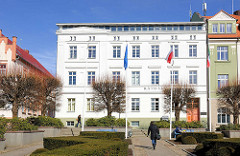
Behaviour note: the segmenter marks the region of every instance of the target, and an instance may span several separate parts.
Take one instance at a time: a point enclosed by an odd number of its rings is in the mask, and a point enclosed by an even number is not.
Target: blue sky
[[[56,40],[56,23],[89,23],[122,22],[178,22],[182,21],[184,22],[189,21],[189,15],[190,1],[192,5],[192,11],[202,13],[202,6],[203,0],[127,0],[0,0],[0,29],[2,29],[4,35],[10,38],[17,35],[18,39],[17,44],[24,49],[28,49],[33,56],[48,69],[51,73],[55,75],[56,69],[56,55],[57,51]],[[232,13],[232,0],[206,0],[208,8],[207,15],[213,15],[222,9],[229,13]],[[240,0],[234,0],[234,10],[240,10]]]

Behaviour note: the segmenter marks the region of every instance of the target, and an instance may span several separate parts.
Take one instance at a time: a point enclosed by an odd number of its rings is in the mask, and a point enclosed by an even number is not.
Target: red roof
[[[16,50],[16,54],[24,60],[30,64],[37,69],[44,73],[48,76],[49,76],[53,77],[51,73],[45,68],[31,55],[26,51],[22,49],[22,48],[17,45]],[[8,40],[8,44],[12,44],[12,42],[9,38]],[[3,34],[2,36],[4,36]]]

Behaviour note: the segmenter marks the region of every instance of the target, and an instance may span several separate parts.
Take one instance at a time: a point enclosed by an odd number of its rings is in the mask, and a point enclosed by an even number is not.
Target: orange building
[[[48,76],[53,77],[51,73],[47,70],[30,54],[29,55],[29,50],[24,50],[20,47],[17,44],[17,37],[13,36],[11,41],[8,37],[7,37],[2,34],[2,30],[0,30],[0,74],[4,74],[17,73],[26,74],[31,73],[36,74],[42,76]],[[19,111],[18,116],[24,118],[28,116],[36,116],[41,115],[39,111],[30,110],[29,108],[23,107]],[[7,105],[3,108],[0,108],[0,116],[10,118],[12,117],[11,105]]]

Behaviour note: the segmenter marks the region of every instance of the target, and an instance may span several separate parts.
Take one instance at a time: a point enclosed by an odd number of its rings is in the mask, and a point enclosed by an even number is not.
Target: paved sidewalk
[[[172,145],[166,142],[162,139],[157,141],[157,145],[155,150],[152,149],[152,145],[151,141],[148,137],[144,136],[133,136],[132,139],[132,144],[133,152],[134,156],[187,156],[188,154],[183,151],[182,150],[182,149]]]
[[[38,142],[40,143],[35,143],[33,144],[20,147],[16,147],[7,149],[3,152],[0,152],[0,156],[27,156],[31,154],[32,152],[36,150],[36,149],[43,148],[43,142]]]

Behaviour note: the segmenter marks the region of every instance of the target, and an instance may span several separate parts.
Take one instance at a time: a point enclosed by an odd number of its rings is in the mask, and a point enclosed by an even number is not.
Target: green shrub
[[[182,139],[182,143],[185,144],[197,144],[197,142],[195,138],[191,136],[187,136],[183,138]]]
[[[64,127],[64,126],[60,119],[50,117],[46,116],[40,116],[36,118],[33,117],[27,118],[28,122],[33,124],[37,126],[41,126],[54,127],[60,128]]]
[[[228,130],[240,130],[240,125],[236,124],[237,125],[231,124],[227,124],[229,125],[222,125],[216,129],[217,131]]]
[[[121,118],[120,119],[116,119],[116,118],[112,116],[110,117],[106,116],[98,119],[92,118],[87,119],[86,121],[86,125],[88,126],[92,126],[107,127],[124,127],[126,122],[125,119]],[[128,127],[130,125],[129,121],[128,123]]]
[[[123,156],[127,155],[128,150],[128,146],[127,142],[123,141],[113,141],[98,139],[93,138],[89,137],[81,137],[77,136],[79,137],[67,137],[49,138],[45,138],[44,141],[44,147],[54,146],[54,148],[53,149],[46,152],[41,153],[37,154],[31,154],[31,156],[36,156],[36,155],[40,156],[57,155],[100,155],[108,155],[112,155],[117,156],[115,155]],[[78,143],[74,145],[69,145],[72,143]],[[56,145],[56,143],[60,144],[61,145]],[[63,143],[66,142],[68,143]]]
[[[86,124],[88,126],[97,126],[97,119],[92,118],[88,118],[90,119],[87,119]]]
[[[172,126],[174,127],[172,128],[176,128],[177,126],[183,128],[202,128],[203,126],[200,121],[194,121],[190,122],[182,121],[175,121]],[[154,123],[160,128],[170,128],[170,122],[166,121],[159,121]]]
[[[220,150],[220,148],[223,153],[226,152],[230,151],[232,154],[233,155],[240,155],[240,138],[231,138],[229,139],[209,139],[203,142],[204,150],[207,151],[212,150],[210,151],[214,154],[212,155],[218,155]],[[228,147],[226,148],[221,148],[222,147]]]
[[[125,132],[99,132],[89,131],[83,131],[85,132],[81,132],[80,135],[81,136],[90,136],[100,139],[109,139],[118,138],[122,140],[126,139],[125,138]]]
[[[175,142],[176,141],[177,142],[181,142],[182,140],[181,139],[182,135],[177,135],[176,138]]]
[[[49,150],[45,148],[42,148],[38,149],[31,153],[33,154],[37,154],[49,151]]]
[[[231,156],[234,152],[235,150],[231,147],[221,147],[219,148],[218,148],[217,152],[216,152],[218,156]]]
[[[182,139],[185,137],[190,136],[194,137],[196,139],[197,143],[201,143],[207,139],[223,139],[223,134],[219,133],[209,132],[185,132],[187,133],[182,133]]]
[[[4,118],[0,118],[0,139],[4,139],[4,135],[6,132],[7,120]]]
[[[8,131],[12,131],[27,130],[37,130],[38,128],[38,127],[33,125],[27,122],[29,121],[21,118],[11,118],[13,119],[9,119],[7,120],[8,124],[7,129]]]
[[[197,145],[195,149],[196,154],[197,153],[201,153],[201,151],[202,151],[204,146],[203,145],[202,143],[201,143]]]

